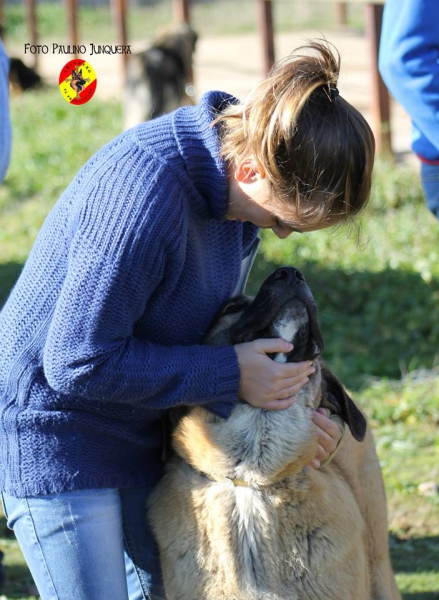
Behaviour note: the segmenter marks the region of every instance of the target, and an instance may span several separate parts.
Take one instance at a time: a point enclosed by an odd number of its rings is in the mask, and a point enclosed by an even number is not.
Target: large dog
[[[192,408],[179,421],[173,433],[173,444],[176,454],[151,498],[150,517],[159,546],[167,600],[397,600],[401,598],[396,586],[389,559],[386,504],[381,475],[372,439],[364,417],[337,379],[318,358],[323,346],[314,299],[299,270],[285,267],[277,270],[265,281],[255,299],[241,296],[225,304],[205,342],[212,345],[233,344],[265,337],[280,337],[294,343],[291,354],[273,356],[278,361],[297,361],[313,359],[316,370],[299,393],[295,404],[283,411],[257,409],[240,401],[227,421],[200,407]],[[334,459],[317,471],[308,467],[317,450],[316,432],[312,420],[312,410],[321,405],[340,415],[349,428]]]
[[[192,28],[184,22],[168,28],[162,32],[148,48],[130,56],[128,61],[124,108],[124,128],[126,129],[142,122],[172,111],[180,106],[193,103],[193,95],[188,94],[188,90],[194,90],[191,84],[193,80],[193,57],[198,36]]]

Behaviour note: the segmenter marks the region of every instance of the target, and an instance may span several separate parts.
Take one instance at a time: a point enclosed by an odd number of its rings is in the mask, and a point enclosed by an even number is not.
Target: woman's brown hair
[[[309,225],[343,221],[359,213],[369,199],[375,147],[373,134],[363,116],[338,94],[337,86],[340,68],[340,57],[331,50],[328,44],[317,41],[298,49],[288,57],[276,63],[267,78],[252,91],[244,104],[229,105],[215,120],[222,125],[222,157],[234,164],[251,157],[266,174],[273,194],[283,203],[294,207],[298,217],[298,226],[305,221]]]

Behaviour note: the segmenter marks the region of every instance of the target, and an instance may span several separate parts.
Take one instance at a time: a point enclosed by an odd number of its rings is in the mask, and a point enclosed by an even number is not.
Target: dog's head
[[[278,269],[265,280],[255,298],[240,296],[227,302],[217,316],[204,342],[210,345],[242,343],[262,338],[272,338],[279,337],[293,343],[294,350],[284,357],[282,361],[295,362],[314,359],[323,349],[324,343],[318,322],[317,309],[313,296],[301,272],[294,267],[283,267]]]
[[[283,411],[256,409],[246,402],[239,402],[226,421],[200,406],[190,408],[175,417],[178,421],[173,436],[173,445],[176,452],[197,471],[208,474],[212,477],[223,477],[243,481],[250,485],[270,485],[306,468],[316,455],[317,443],[315,427],[312,421],[312,410],[320,406],[328,407],[342,417],[358,442],[365,437],[366,421],[339,381],[325,366],[319,356],[323,348],[323,338],[320,330],[315,300],[300,271],[294,268],[284,267],[277,270],[266,279],[256,297],[239,296],[226,303],[214,321],[205,339],[205,343],[211,345],[233,345],[262,338],[280,337],[294,344],[294,349],[286,355],[273,355],[274,361],[291,361],[314,360],[315,371],[297,395],[297,402]]]
[[[318,320],[318,313],[315,301],[302,273],[298,269],[291,267],[280,267],[266,279],[254,299],[247,296],[239,296],[226,303],[216,318],[205,340],[206,345],[231,345],[263,338],[281,338],[294,344],[293,350],[285,355],[272,355],[274,359],[283,362],[296,362],[316,359],[323,350],[324,342]],[[320,384],[320,393],[312,393],[310,401],[314,409],[319,405],[326,406],[340,415],[348,425],[354,437],[360,442],[364,439],[366,428],[366,421],[339,381],[321,361],[315,360],[316,372],[314,379],[318,377],[319,381],[312,381],[313,376],[306,387],[315,388],[316,383]]]

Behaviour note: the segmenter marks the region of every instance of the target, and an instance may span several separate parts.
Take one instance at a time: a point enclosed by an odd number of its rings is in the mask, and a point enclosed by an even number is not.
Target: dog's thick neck
[[[315,428],[312,422],[312,409],[318,405],[320,398],[320,368],[316,360],[316,371],[298,395],[297,402],[289,408],[281,411],[265,410],[257,409],[244,402],[240,402],[226,421],[219,419],[204,409],[199,407],[192,410],[179,424],[174,434],[174,447],[178,454],[196,470],[218,479],[226,478],[235,479],[255,487],[264,487],[279,481],[300,471],[311,462],[316,453],[317,443],[315,436]]]

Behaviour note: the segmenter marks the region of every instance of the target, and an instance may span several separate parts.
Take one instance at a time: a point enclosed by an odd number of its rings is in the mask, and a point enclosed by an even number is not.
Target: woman
[[[162,419],[168,407],[199,404],[227,419],[239,397],[255,406],[278,411],[291,405],[313,368],[311,363],[275,364],[266,353],[291,350],[291,345],[282,340],[260,340],[231,347],[205,347],[200,344],[215,314],[225,300],[242,288],[258,243],[258,228],[270,228],[282,240],[295,231],[311,231],[346,221],[361,211],[369,196],[374,149],[373,136],[361,115],[337,94],[338,62],[326,46],[312,43],[310,56],[296,55],[279,64],[243,105],[231,96],[217,92],[206,93],[197,107],[187,107],[129,130],[108,144],[86,163],[49,214],[20,277],[0,316],[3,353],[0,362],[0,485],[9,526],[13,528],[43,599],[92,599],[162,598],[155,544],[145,522],[145,498],[162,473]],[[318,412],[315,416],[320,445],[314,468],[334,450],[342,434],[336,424]]]

